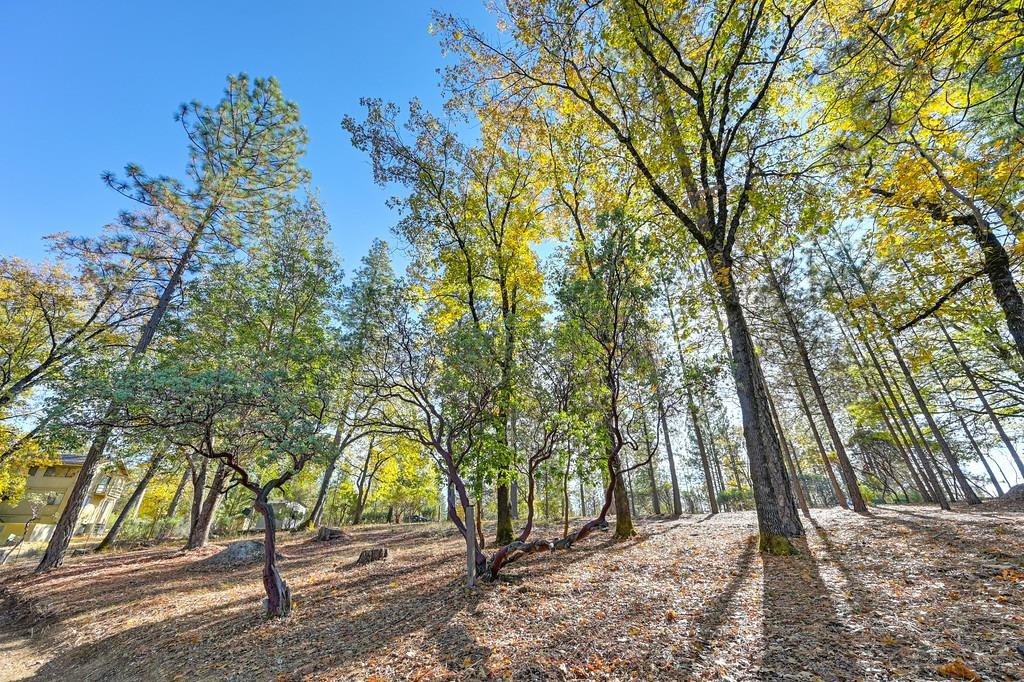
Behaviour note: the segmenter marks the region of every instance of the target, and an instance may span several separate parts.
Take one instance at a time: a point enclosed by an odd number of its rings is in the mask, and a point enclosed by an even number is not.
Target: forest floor
[[[435,525],[374,526],[350,529],[352,540],[323,543],[284,533],[281,567],[297,604],[292,617],[269,621],[260,615],[262,592],[259,565],[227,570],[199,569],[196,563],[220,547],[185,554],[170,546],[70,558],[64,567],[45,576],[31,576],[28,562],[0,569],[0,680],[316,680],[611,679],[833,680],[1024,679],[1024,509],[986,503],[980,508],[943,513],[927,507],[875,507],[868,518],[837,509],[814,511],[798,557],[770,557],[757,554],[753,513],[737,513],[640,522],[638,538],[617,543],[600,533],[568,551],[532,556],[510,566],[500,581],[469,592],[462,584],[463,552],[451,529]],[[353,564],[361,549],[384,545],[391,551],[387,561],[358,567]]]

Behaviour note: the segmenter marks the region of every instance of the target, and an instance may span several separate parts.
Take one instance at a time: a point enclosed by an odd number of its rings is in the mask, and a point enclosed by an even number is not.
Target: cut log
[[[326,541],[343,540],[347,541],[352,540],[350,536],[342,530],[325,526],[319,528],[315,538],[318,541]]]
[[[363,550],[357,560],[356,565],[363,565],[376,561],[386,559],[388,555],[388,548],[375,548],[371,549]]]

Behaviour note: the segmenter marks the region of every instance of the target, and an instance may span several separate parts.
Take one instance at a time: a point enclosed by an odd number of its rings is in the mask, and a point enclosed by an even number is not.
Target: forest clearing
[[[371,3],[138,3],[129,10],[63,1],[39,12],[22,2],[0,24],[0,54],[13,106],[0,108],[8,138],[0,179],[0,678],[53,680],[607,679],[612,680],[1024,680],[1024,293],[1024,7],[1021,0],[460,0]]]
[[[5,615],[0,621],[1,680],[168,680],[406,680],[689,679],[924,680],[963,679],[940,672],[958,660],[986,680],[1018,680],[1024,678],[1024,587],[1022,505],[986,511],[962,508],[948,515],[926,507],[875,508],[871,519],[838,510],[815,510],[801,555],[786,557],[758,556],[752,512],[642,521],[636,539],[610,542],[607,532],[568,552],[536,555],[495,582],[467,592],[457,569],[461,544],[450,527],[350,527],[351,544],[316,543],[305,537],[283,541],[281,566],[291,583],[296,612],[286,621],[266,621],[256,608],[262,596],[257,566],[218,571],[194,569],[198,556],[166,547],[71,559],[65,572],[39,577],[10,568],[4,575]],[[386,563],[354,567],[360,548],[382,543],[392,549]]]

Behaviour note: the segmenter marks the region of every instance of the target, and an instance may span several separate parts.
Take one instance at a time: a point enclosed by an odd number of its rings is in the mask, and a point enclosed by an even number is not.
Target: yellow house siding
[[[11,536],[19,537],[24,533],[25,525],[31,517],[32,504],[41,503],[39,518],[33,524],[29,538],[34,541],[45,540],[49,538],[57,521],[67,505],[69,494],[81,470],[80,464],[62,464],[50,466],[33,467],[28,473],[25,493],[16,505],[0,504],[0,545],[10,542]],[[104,531],[116,502],[122,496],[127,479],[127,473],[121,465],[105,464],[97,473],[81,515],[76,533],[96,534]],[[64,458],[73,460],[81,458]]]

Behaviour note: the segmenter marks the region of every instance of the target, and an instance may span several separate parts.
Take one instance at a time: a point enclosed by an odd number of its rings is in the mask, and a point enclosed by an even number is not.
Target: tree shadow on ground
[[[445,628],[457,613],[474,608],[478,596],[463,590],[459,579],[437,583],[427,589],[417,585],[402,589],[380,585],[394,575],[366,579],[359,589],[349,585],[337,599],[298,600],[295,613],[289,619],[267,621],[257,610],[254,598],[246,597],[214,606],[203,606],[197,612],[131,628],[83,646],[72,647],[44,665],[32,680],[63,680],[73,670],[78,680],[170,679],[179,673],[190,679],[300,679],[316,674],[341,673],[381,652],[405,650],[413,633],[448,633],[445,642],[461,657],[482,655],[474,639]]]
[[[762,555],[763,569],[763,592],[762,613],[764,652],[760,673],[761,679],[789,679],[802,673],[828,680],[859,680],[865,677],[856,653],[847,646],[854,640],[852,632],[837,610],[829,589],[821,577],[817,563],[805,539],[794,540],[800,554],[795,556]]]
[[[1014,560],[1020,562],[1020,557],[992,548],[991,543],[979,540],[966,533],[958,532],[957,527],[963,525],[974,525],[983,528],[991,528],[990,523],[965,521],[961,519],[949,519],[956,522],[957,526],[951,526],[938,518],[910,511],[890,508],[895,513],[909,518],[901,518],[897,516],[887,516],[888,521],[913,531],[915,539],[929,544],[939,549],[948,550],[951,546],[959,551],[966,551],[985,563],[1001,563]]]

